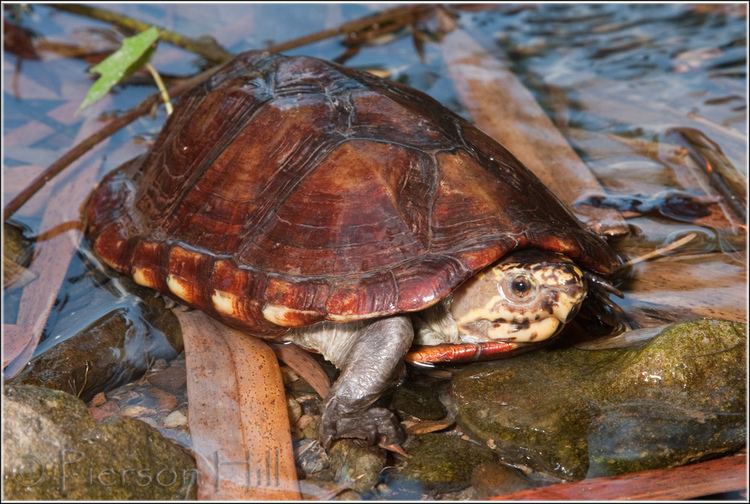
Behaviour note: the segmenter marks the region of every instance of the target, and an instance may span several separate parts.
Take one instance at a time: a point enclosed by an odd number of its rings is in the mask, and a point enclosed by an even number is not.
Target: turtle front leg
[[[321,423],[321,442],[327,449],[333,440],[340,438],[358,438],[385,447],[400,445],[405,438],[397,417],[388,409],[371,406],[394,381],[403,359],[413,340],[413,326],[408,316],[394,316],[369,323],[356,331],[345,354],[338,358],[341,372],[326,401]]]

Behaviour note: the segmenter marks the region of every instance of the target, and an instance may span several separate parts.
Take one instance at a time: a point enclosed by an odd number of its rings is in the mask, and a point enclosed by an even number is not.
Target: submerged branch
[[[159,39],[194,53],[213,63],[222,63],[232,58],[233,55],[212,39],[201,40],[191,38],[161,27],[156,26],[159,32]],[[103,21],[125,29],[132,32],[141,32],[155,25],[148,23],[108,10],[88,5],[74,4],[49,4],[55,9]]]
[[[630,259],[622,267],[624,268],[631,267],[636,264],[653,259],[654,258],[663,256],[672,251],[680,248],[698,236],[696,233],[689,233],[681,238],[672,242],[665,246],[654,250],[638,257]]]
[[[271,45],[265,49],[271,52],[281,52],[307,45],[341,35],[347,35],[381,24],[397,22],[401,21],[403,23],[405,18],[410,20],[434,8],[434,5],[418,5],[416,6],[400,6],[389,9],[358,19],[344,23],[338,27],[322,31],[280,43]]]

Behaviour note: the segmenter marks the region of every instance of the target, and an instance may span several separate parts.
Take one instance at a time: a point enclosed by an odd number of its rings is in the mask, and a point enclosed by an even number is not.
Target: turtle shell
[[[587,230],[551,192],[504,147],[430,97],[412,88],[318,59],[250,52],[239,55],[213,78],[184,97],[149,152],[107,175],[90,198],[85,211],[88,235],[98,256],[114,269],[132,276],[136,282],[170,294],[235,326],[268,335],[323,320],[347,321],[421,310],[439,301],[465,280],[513,250],[532,247],[566,254],[585,268],[606,276],[618,266],[619,258],[602,239]]]

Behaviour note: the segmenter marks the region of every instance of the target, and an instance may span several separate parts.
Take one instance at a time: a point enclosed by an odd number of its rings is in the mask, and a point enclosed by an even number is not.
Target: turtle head
[[[560,254],[535,250],[523,250],[510,255],[465,283],[455,292],[450,308],[451,314],[456,323],[461,341],[465,343],[478,343],[494,341],[521,343],[535,343],[556,335],[564,325],[575,316],[587,293],[587,283],[583,272],[568,258]]]

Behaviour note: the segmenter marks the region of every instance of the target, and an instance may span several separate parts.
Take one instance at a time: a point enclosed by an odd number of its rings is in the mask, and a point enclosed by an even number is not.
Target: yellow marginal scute
[[[274,324],[284,327],[299,327],[307,324],[322,317],[318,312],[312,311],[299,310],[280,305],[272,304],[267,304],[262,311],[264,318]]]
[[[155,273],[153,269],[140,267],[135,267],[132,276],[134,281],[138,284],[147,287],[155,289],[157,288],[156,277]]]
[[[237,306],[237,296],[229,292],[218,290],[214,290],[211,297],[215,310],[220,313],[227,316],[238,317],[236,306]]]
[[[173,274],[169,274],[167,277],[166,282],[169,289],[174,295],[187,302],[191,302],[191,290],[187,283],[181,278]]]

